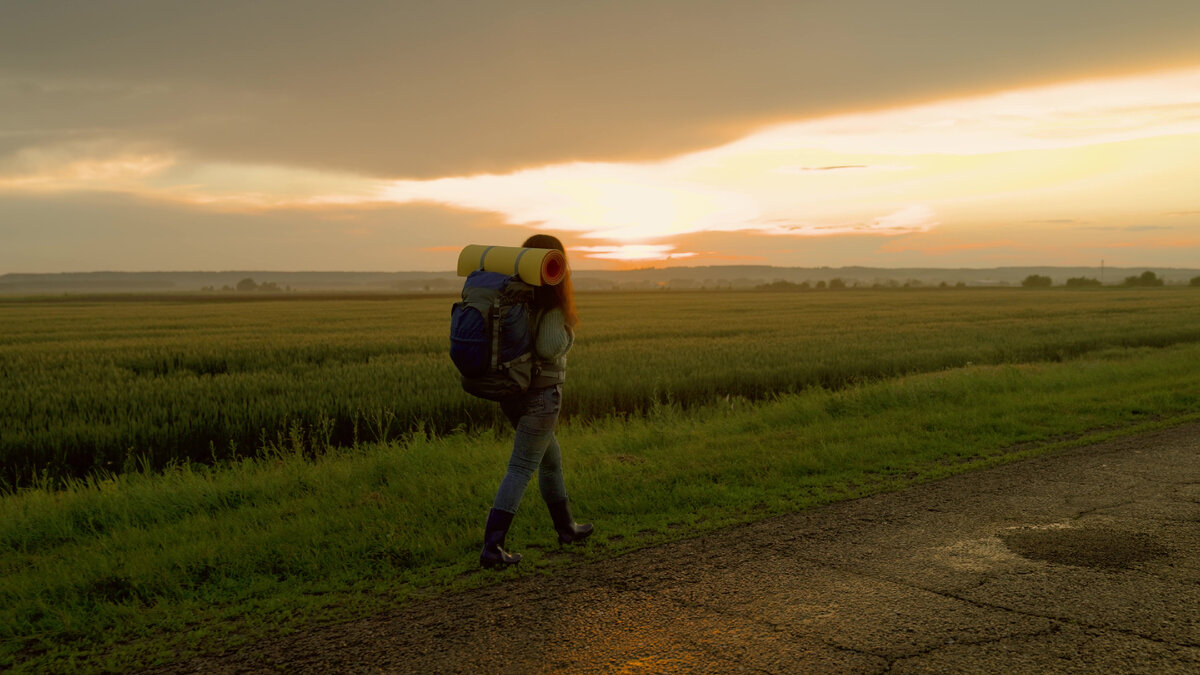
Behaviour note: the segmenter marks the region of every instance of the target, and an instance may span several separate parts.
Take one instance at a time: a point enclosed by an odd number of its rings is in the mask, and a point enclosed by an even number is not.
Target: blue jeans
[[[550,504],[567,499],[562,470],[561,451],[554,433],[561,405],[562,384],[538,389],[531,389],[524,393],[501,401],[501,409],[515,429],[513,450],[505,476],[501,483],[493,504],[493,508],[515,514],[528,484],[534,472],[538,472],[540,492],[545,502]]]

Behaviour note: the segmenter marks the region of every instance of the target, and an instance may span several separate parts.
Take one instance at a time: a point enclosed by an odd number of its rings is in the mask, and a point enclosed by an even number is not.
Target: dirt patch
[[[998,535],[1011,551],[1027,559],[1043,561],[1056,564],[1105,569],[1125,569],[1135,564],[1165,556],[1169,551],[1148,534],[1103,528],[1030,528],[1011,531]]]

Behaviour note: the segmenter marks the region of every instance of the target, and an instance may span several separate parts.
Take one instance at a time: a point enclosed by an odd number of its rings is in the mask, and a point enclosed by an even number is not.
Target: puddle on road
[[[1122,569],[1167,555],[1169,551],[1148,534],[1098,527],[1073,528],[1069,527],[1040,527],[1015,529],[1000,533],[999,537],[1010,550],[1023,558],[1056,564],[1105,569]]]

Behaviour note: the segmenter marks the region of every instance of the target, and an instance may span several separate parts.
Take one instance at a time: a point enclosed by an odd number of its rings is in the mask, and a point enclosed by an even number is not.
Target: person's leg
[[[541,495],[546,504],[551,504],[568,499],[563,475],[561,449],[555,436],[551,434],[547,447],[541,459],[538,469],[539,487]]]
[[[578,543],[593,534],[592,524],[578,524],[573,519],[563,477],[561,449],[554,434],[561,403],[561,386],[555,386],[502,402],[501,409],[515,428],[514,445],[507,471],[498,491],[489,517],[481,563],[486,567],[497,567],[516,564],[521,556],[503,551],[505,535],[534,471],[539,473],[539,488],[550,513],[560,543]]]
[[[560,543],[575,543],[586,539],[593,531],[592,525],[575,523],[571,512],[563,474],[561,449],[553,433],[543,455],[538,470],[540,492],[547,506],[559,536]],[[561,384],[552,392],[555,408],[560,407],[561,397]]]
[[[557,396],[550,395],[549,390],[540,390],[524,396],[525,406],[515,426],[514,444],[507,471],[494,500],[494,508],[511,513],[516,513],[528,483],[541,464],[547,450],[554,441],[553,431],[558,417]],[[513,409],[511,404],[506,412]]]
[[[503,567],[518,564],[522,556],[504,551],[505,538],[529,480],[539,465],[553,437],[553,429],[557,421],[558,405],[547,405],[557,400],[538,390],[501,402],[501,408],[515,428],[513,450],[506,474],[497,493],[485,528],[484,545],[480,557],[481,565],[488,568]]]

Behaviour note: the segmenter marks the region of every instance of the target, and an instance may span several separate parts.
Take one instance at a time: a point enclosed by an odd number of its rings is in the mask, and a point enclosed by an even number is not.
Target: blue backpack
[[[462,301],[454,304],[451,311],[450,356],[460,373],[463,389],[476,396],[491,400],[499,400],[528,390],[534,374],[534,288],[517,277],[477,269],[469,274],[462,289]]]

